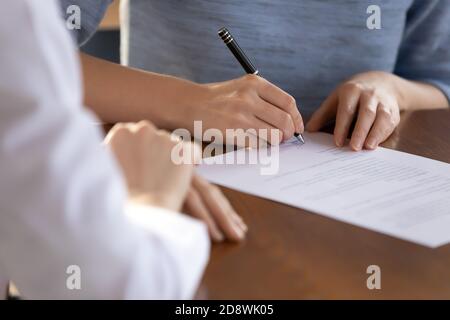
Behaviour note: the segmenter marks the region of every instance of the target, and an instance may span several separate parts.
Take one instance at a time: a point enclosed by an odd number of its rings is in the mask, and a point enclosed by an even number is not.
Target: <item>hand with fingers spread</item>
[[[374,149],[389,137],[399,123],[400,119],[400,93],[397,89],[396,82],[396,76],[388,73],[380,72],[369,72],[358,74],[339,86],[322,104],[318,110],[314,113],[307,125],[307,130],[312,132],[317,131],[335,117],[336,121],[334,135],[336,145],[340,147],[344,145],[354,118],[356,118],[356,123],[350,141],[350,147],[357,151],[363,148]]]
[[[219,188],[211,184],[199,176],[194,174],[193,180],[184,205],[184,210],[191,215],[204,221],[208,227],[211,238],[216,242],[220,242],[224,240],[239,241],[243,240],[248,229],[242,219],[234,210]]]

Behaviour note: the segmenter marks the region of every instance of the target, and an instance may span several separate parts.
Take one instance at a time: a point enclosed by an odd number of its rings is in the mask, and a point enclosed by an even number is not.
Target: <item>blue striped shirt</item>
[[[129,30],[123,38],[124,60],[131,66],[182,77],[202,83],[220,81],[238,77],[244,72],[217,36],[217,30],[223,26],[228,27],[248,55],[266,78],[293,95],[304,113],[309,113],[315,110],[336,85],[355,74],[371,70],[379,70],[394,73],[405,78],[435,84],[450,98],[450,0],[344,0],[336,1],[314,0],[225,0],[131,0],[127,12],[129,18],[126,26]],[[80,42],[95,29],[100,12],[109,1],[84,1],[61,1],[69,3],[80,3],[87,11]],[[372,15],[366,11],[370,5],[378,5],[381,10],[381,29],[368,29],[366,21]]]

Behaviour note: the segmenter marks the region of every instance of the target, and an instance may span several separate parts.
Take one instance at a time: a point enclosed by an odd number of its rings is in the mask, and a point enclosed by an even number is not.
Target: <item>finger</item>
[[[375,120],[378,102],[376,98],[372,94],[363,93],[360,98],[358,116],[354,131],[353,131],[350,143],[351,148],[356,151],[361,150],[363,146],[369,132]]]
[[[264,79],[262,79],[262,83],[258,90],[258,94],[260,98],[290,114],[296,132],[303,133],[304,129],[303,119],[298,109],[297,104],[294,98],[290,95],[281,89]]]
[[[282,141],[284,133],[270,124],[257,118],[256,116],[252,116],[247,122],[246,124],[242,124],[245,131],[234,130],[229,134],[233,134],[233,143],[238,146],[245,147],[257,148],[259,146],[263,146],[267,145],[267,142],[272,145],[278,145]],[[227,139],[229,138],[227,135]]]
[[[379,104],[377,109],[376,118],[374,123],[365,143],[365,147],[372,150],[378,147],[378,145],[387,139],[392,133],[395,129],[399,122],[399,114],[390,112],[389,109],[382,104]]]
[[[124,135],[130,133],[128,129],[127,130],[127,125],[124,123],[116,123],[108,132],[108,133],[105,138],[104,141],[105,144],[110,144],[111,140],[117,136],[122,134]]]
[[[240,215],[238,215],[229,202],[222,192],[215,186],[211,185],[207,180],[198,175],[194,175],[193,180],[193,186],[199,191],[216,189],[217,196],[213,194],[208,194],[213,196],[209,196],[207,200],[210,202],[220,201],[222,208],[222,212],[225,212],[230,215],[233,220],[234,221],[241,226],[244,231],[248,230],[247,226]],[[200,192],[203,196],[203,194],[207,195],[207,193]]]
[[[282,142],[284,137],[283,135],[283,131],[282,131],[270,124],[257,118],[255,116],[253,120],[258,131],[258,137],[266,141],[271,145],[278,145]],[[263,141],[258,141],[258,146],[260,146],[264,145]],[[267,144],[266,142],[265,145]]]
[[[256,115],[257,118],[271,125],[276,128],[277,128],[283,132],[283,139],[286,140],[290,139],[296,131],[291,115],[283,110],[275,107],[269,103],[261,99],[260,105],[263,106],[259,110]]]
[[[183,160],[183,164],[199,164],[201,163],[202,155],[202,150],[200,146],[197,142],[185,142],[183,141],[175,142],[171,139],[170,139],[172,146],[172,150],[177,147],[179,148],[179,155]],[[170,154],[171,158],[171,161],[173,161],[172,156],[172,154]]]
[[[228,200],[226,200],[220,192],[214,186],[214,189],[211,189],[207,192],[202,192],[201,196],[205,202],[208,209],[214,220],[227,239],[234,241],[240,241],[244,239],[246,230],[246,227],[241,226],[241,224],[236,221],[231,208],[228,204]]]
[[[132,124],[131,130],[134,132],[139,132],[143,130],[147,131],[148,132],[155,132],[156,130],[156,128],[150,121],[146,120],[142,120],[137,123],[133,125]]]
[[[210,214],[221,230],[229,240],[236,241],[240,241],[244,239],[246,230],[246,225],[244,229],[236,219],[237,214],[236,213],[228,201],[222,193],[217,187],[210,184],[205,180],[198,176],[196,176],[193,181],[193,185],[203,200]]]
[[[357,109],[360,96],[360,90],[357,85],[349,84],[343,86],[340,90],[338,97],[338,103],[336,119],[336,123],[334,131],[334,137],[336,145],[339,147],[343,146],[348,135],[349,130]]]
[[[306,125],[306,129],[310,132],[315,132],[319,130],[329,121],[333,119],[336,115],[337,104],[338,100],[337,95],[337,91],[333,91],[324,101],[316,112],[314,112],[311,118]]]
[[[239,216],[233,209],[232,217],[235,222],[239,225],[244,232],[246,232],[248,231],[248,227],[244,221],[241,216]],[[230,205],[231,207],[231,204]]]
[[[208,210],[202,200],[199,194],[195,189],[196,188],[191,188],[188,192],[185,203],[185,207],[189,214],[203,221],[207,225],[208,231],[213,241],[217,242],[221,242],[224,240],[224,236],[215,222],[208,212]]]

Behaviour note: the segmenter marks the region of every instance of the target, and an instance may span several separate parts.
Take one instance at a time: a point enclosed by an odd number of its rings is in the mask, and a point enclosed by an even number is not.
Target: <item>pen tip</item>
[[[303,135],[299,133],[295,133],[294,135],[303,145],[305,142]]]

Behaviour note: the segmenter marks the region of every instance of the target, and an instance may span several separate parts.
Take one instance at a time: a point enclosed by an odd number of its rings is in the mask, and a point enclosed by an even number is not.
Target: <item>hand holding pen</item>
[[[227,46],[231,52],[241,65],[247,74],[260,75],[258,70],[251,61],[245,54],[231,34],[226,28],[221,28],[218,32],[218,34]],[[303,136],[300,132],[296,131],[294,135],[302,144],[305,143]],[[299,116],[298,110],[296,110],[298,114]],[[295,99],[294,102],[295,104]]]

